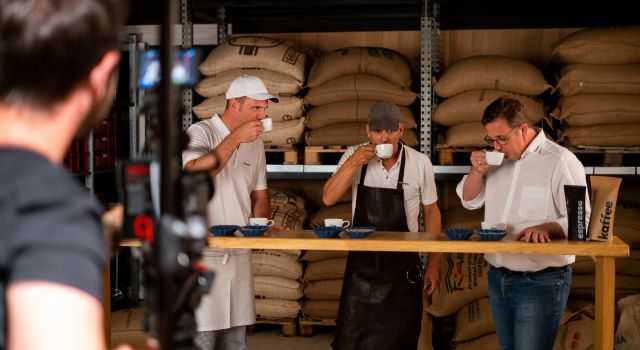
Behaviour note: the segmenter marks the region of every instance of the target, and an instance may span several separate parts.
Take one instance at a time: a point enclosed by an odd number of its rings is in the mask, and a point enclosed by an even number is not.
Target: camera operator
[[[108,0],[0,0],[0,223],[0,349],[62,349],[69,350],[105,349],[105,340],[103,322],[103,268],[107,260],[107,250],[101,224],[101,208],[76,179],[60,166],[75,135],[87,135],[109,111],[116,84],[116,70],[120,57],[118,46],[125,14],[120,2]]]
[[[241,76],[232,81],[226,93],[227,105],[222,115],[193,124],[187,131],[189,142],[187,149],[183,152],[183,166],[188,171],[210,170],[214,180],[215,193],[207,208],[207,220],[209,225],[227,224],[246,225],[250,217],[270,217],[270,205],[266,179],[266,166],[264,146],[259,136],[263,131],[261,120],[266,117],[265,111],[268,107],[268,101],[278,102],[277,98],[269,93],[260,79],[252,76]],[[213,271],[216,276],[209,294],[204,296],[196,312],[197,327],[196,346],[200,349],[246,349],[246,326],[255,323],[254,291],[250,249],[204,249],[203,256],[207,269]]]

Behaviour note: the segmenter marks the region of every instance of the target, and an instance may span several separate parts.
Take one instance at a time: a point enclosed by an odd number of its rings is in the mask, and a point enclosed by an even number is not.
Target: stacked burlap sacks
[[[434,92],[443,99],[433,111],[433,121],[447,127],[445,140],[439,144],[443,147],[452,146],[485,146],[483,139],[486,133],[480,122],[485,108],[496,99],[501,96],[508,96],[519,100],[527,110],[530,121],[534,124],[539,123],[545,116],[545,111],[543,103],[535,98],[551,88],[538,68],[526,61],[510,57],[486,55],[468,57],[458,61],[449,66],[434,84]]]
[[[133,307],[111,312],[110,323],[111,321],[111,335],[110,333],[112,347],[115,347],[120,344],[127,344],[135,348],[142,348],[145,346],[150,335],[145,329],[144,325],[145,315],[149,312],[143,307]]]
[[[307,66],[309,61],[308,50],[294,43],[284,40],[268,38],[257,36],[231,36],[228,40],[213,49],[199,67],[200,72],[204,75],[204,79],[198,83],[195,89],[197,93],[206,98],[203,102],[193,107],[193,111],[199,119],[210,119],[215,113],[222,114],[226,105],[225,93],[232,80],[241,75],[251,75],[259,77],[264,83],[270,93],[279,97],[280,103],[270,103],[266,114],[273,119],[273,130],[260,136],[266,146],[279,146],[297,144],[301,142],[304,130],[304,103],[299,94],[301,88],[304,83]]]
[[[562,65],[558,72],[559,78],[556,85],[561,97],[556,110],[552,113],[553,117],[561,121],[563,128],[559,135],[559,141],[566,144],[602,147],[640,146],[640,26],[585,29],[571,34],[555,43],[552,49],[554,58]]]
[[[305,263],[304,274],[303,278],[305,299],[301,311],[306,318],[335,319],[337,315],[347,255],[347,251],[306,251],[302,258]],[[324,219],[331,218],[339,218],[343,220],[351,221],[351,201],[342,201],[330,207],[323,207],[314,214],[310,222],[311,227],[324,226]]]
[[[305,264],[305,268],[303,277],[304,289],[303,293],[305,297],[302,308],[302,313],[306,318],[329,319],[335,320],[337,316],[346,262],[347,251],[306,251],[303,257]]]
[[[298,315],[300,308],[300,300],[302,296],[302,285],[300,280],[303,268],[302,263],[299,259],[302,253],[300,250],[254,250],[252,254],[254,275],[254,284],[256,300],[256,313],[258,317],[275,318],[292,318]],[[305,208],[305,199],[286,189],[270,188],[269,192],[271,208],[271,217],[274,221],[274,226],[279,226],[285,229],[298,230],[302,229],[307,216]]]
[[[624,297],[640,293],[640,228],[638,225],[638,218],[640,218],[640,208],[635,207],[626,207],[619,204],[616,208],[613,233],[630,246],[630,256],[616,258],[615,295],[616,301]],[[591,257],[580,257],[576,256],[576,261],[572,266],[573,270],[573,274],[570,299],[581,299],[593,301],[595,297],[595,263]]]
[[[300,255],[300,251],[290,250],[252,250],[252,259],[254,278],[256,316],[263,318],[296,318],[300,310],[300,300],[302,296],[302,286],[300,279],[302,276],[302,263],[299,259]]]
[[[338,145],[347,146],[362,143],[368,140],[364,127],[371,105],[378,101],[385,100],[395,103],[401,110],[406,130],[402,139],[409,146],[419,145],[416,130],[417,124],[409,107],[415,100],[418,95],[409,88],[413,78],[411,67],[404,55],[389,49],[366,47],[352,47],[339,49],[325,54],[315,61],[309,73],[307,86],[310,88],[304,100],[311,106],[307,115],[305,141],[308,146],[333,146]]]
[[[456,321],[455,335],[450,341],[459,349],[498,349],[495,334],[495,328],[488,307],[488,282],[487,278],[488,266],[482,254],[445,253],[441,255],[440,283],[432,295],[425,298],[425,310],[429,317],[446,317],[455,315]],[[424,342],[419,345],[424,349],[433,349],[433,345],[429,343],[431,339],[420,340]]]

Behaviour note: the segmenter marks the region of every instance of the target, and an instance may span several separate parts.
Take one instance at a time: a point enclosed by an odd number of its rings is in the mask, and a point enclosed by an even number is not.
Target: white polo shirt
[[[402,187],[404,191],[405,215],[406,213],[408,229],[412,232],[419,232],[419,216],[423,205],[428,205],[437,201],[437,194],[434,171],[432,164],[427,156],[409,147],[404,147],[406,160]],[[368,164],[367,171],[364,182],[365,186],[396,189],[398,180],[401,160],[401,156],[388,172],[382,164],[382,162],[378,157],[374,157]],[[354,214],[357,192],[354,186],[359,183],[361,175],[362,166],[355,173],[351,186],[353,187],[352,196],[352,218]],[[336,171],[341,167],[344,163],[359,147],[369,142],[354,146],[350,146],[340,159]]]
[[[586,186],[586,177],[583,166],[573,153],[546,138],[543,130],[537,129],[538,134],[525,150],[520,159],[514,161],[505,159],[500,167],[490,167],[486,174],[480,194],[472,201],[464,201],[462,194],[467,175],[466,174],[457,186],[457,193],[464,207],[471,210],[485,206],[485,221],[506,223],[508,235],[514,236],[526,228],[548,222],[558,222],[566,236],[568,231],[568,222],[564,191],[564,185],[577,185]],[[519,271],[536,271],[551,266],[563,266],[575,262],[575,256],[569,255],[485,254],[485,259],[492,265]],[[590,201],[586,195],[585,216],[587,228],[590,212]]]
[[[207,208],[207,215],[208,225],[230,224],[243,226],[248,224],[248,220],[251,214],[251,202],[250,193],[255,190],[267,190],[265,150],[262,140],[258,138],[251,142],[241,144],[231,157],[224,168],[213,178],[214,188],[214,196],[209,202]],[[213,118],[193,124],[187,131],[189,138],[188,148],[182,152],[183,166],[189,161],[199,158],[208,153],[218,145],[231,133],[217,114]]]

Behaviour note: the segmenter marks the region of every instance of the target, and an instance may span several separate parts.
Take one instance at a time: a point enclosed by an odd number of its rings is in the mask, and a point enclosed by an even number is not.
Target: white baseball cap
[[[243,97],[248,97],[257,100],[269,100],[277,103],[279,100],[276,96],[269,94],[263,82],[257,77],[253,76],[243,75],[233,80],[226,92],[226,98],[229,99]]]

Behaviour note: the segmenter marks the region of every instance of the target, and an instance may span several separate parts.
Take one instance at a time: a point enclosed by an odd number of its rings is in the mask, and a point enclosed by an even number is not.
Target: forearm
[[[335,204],[346,192],[349,188],[352,182],[358,166],[356,162],[351,159],[354,157],[350,158],[341,166],[339,170],[328,179],[323,189],[323,203],[328,206]]]
[[[470,201],[474,199],[479,195],[482,190],[483,182],[483,174],[472,168],[467,177],[464,183],[463,188],[463,201]]]
[[[429,232],[441,234],[442,232],[441,214],[436,202],[432,204],[423,207],[423,212],[426,232]],[[432,253],[428,253],[428,268],[432,268],[439,269],[440,263],[440,254],[431,252]]]
[[[229,135],[216,147],[208,153],[197,159],[187,162],[184,168],[189,171],[210,171],[210,175],[213,176],[220,172],[224,168],[231,157],[240,144],[233,135]]]
[[[270,218],[271,214],[271,210],[269,196],[267,190],[259,190],[257,191],[252,191],[251,193],[252,211],[253,217],[265,217]]]

